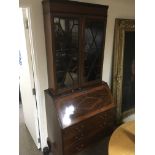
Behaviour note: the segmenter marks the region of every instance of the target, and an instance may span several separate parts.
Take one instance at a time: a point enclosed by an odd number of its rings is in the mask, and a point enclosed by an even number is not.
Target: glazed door
[[[102,69],[104,48],[103,48],[105,36],[106,21],[105,23],[104,19],[96,18],[88,18],[84,20],[83,39],[83,56],[83,65],[82,70],[83,68],[82,75],[82,85],[89,85],[95,83],[101,82],[102,80]]]
[[[79,83],[79,22],[78,18],[70,17],[66,16],[62,15],[64,16],[54,16],[53,19],[54,30],[53,31],[53,36],[54,48],[55,54],[54,52],[55,60],[55,72],[56,86],[58,90],[74,89],[74,88],[78,87]]]
[[[104,44],[106,24],[106,20],[102,18],[97,17],[85,18],[78,16],[77,17],[73,15],[70,17],[63,15],[55,15],[51,18],[53,18],[53,44],[55,71],[55,77],[56,85],[58,92],[62,92],[68,90],[79,88],[96,83],[100,83],[102,80],[102,69],[104,48]]]

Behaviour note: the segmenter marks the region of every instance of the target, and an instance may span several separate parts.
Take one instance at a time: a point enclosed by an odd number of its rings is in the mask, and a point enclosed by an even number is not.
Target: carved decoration
[[[112,88],[114,100],[117,105],[117,118],[118,122],[120,122],[122,118],[122,108],[121,110],[122,104],[122,90],[123,72],[123,66],[124,54],[124,50],[125,32],[128,31],[134,31],[135,29],[135,20],[133,19],[116,19],[115,24],[115,29],[114,44],[113,67],[113,71]],[[134,110],[132,109],[131,111],[133,112]]]

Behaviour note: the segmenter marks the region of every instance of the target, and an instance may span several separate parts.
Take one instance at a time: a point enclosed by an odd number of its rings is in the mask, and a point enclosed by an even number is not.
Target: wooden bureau
[[[106,29],[108,6],[70,1],[43,0],[43,9],[44,25],[47,61],[48,79],[48,88],[50,89],[45,90],[46,108],[48,135],[48,142],[52,145],[51,149],[54,155],[71,155],[82,150],[84,148],[92,143],[101,139],[112,131],[115,121],[115,105],[108,85],[102,81],[102,74],[103,66],[104,50]]]
[[[70,94],[53,96],[49,88],[46,92],[45,90],[46,102],[47,123],[48,127],[49,140],[52,144],[52,150],[55,155],[70,155],[80,151],[87,146],[92,143],[96,141],[104,138],[104,137],[112,132],[115,122],[115,105],[112,98],[110,91],[106,83],[103,83],[102,85],[72,93]]]

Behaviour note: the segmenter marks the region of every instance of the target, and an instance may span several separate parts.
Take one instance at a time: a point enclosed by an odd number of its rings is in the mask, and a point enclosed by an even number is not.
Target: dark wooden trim
[[[84,45],[85,43],[84,38],[84,34],[85,20],[83,16],[81,19],[81,41],[80,54],[81,58],[80,56],[81,61],[80,66],[80,72],[81,70],[80,75],[80,83],[79,87],[82,88],[83,83],[83,79],[84,67]]]
[[[81,81],[82,83],[81,79],[82,73],[81,74],[82,68],[82,64],[80,62],[82,62],[82,50],[83,44],[82,46],[83,40],[82,35],[83,35],[82,24],[83,17],[81,16],[80,15],[79,28],[79,34],[81,34],[79,37],[79,64],[78,63],[79,71],[79,88],[81,88]]]
[[[57,12],[53,12],[55,13],[52,13],[53,18],[54,17],[67,18],[76,18],[77,19],[81,17],[81,15],[74,14],[66,13],[67,14],[62,13],[58,12],[60,13]]]
[[[88,14],[105,16],[105,17],[107,16],[107,12],[108,6],[106,5],[94,4],[81,2],[71,1],[55,1],[47,0],[43,0],[42,4],[48,3],[52,4],[50,5],[51,9],[45,12],[48,13],[48,11],[54,12],[67,13],[84,14]],[[95,9],[99,10],[97,11],[97,13]]]
[[[54,73],[53,71],[54,76],[55,86],[54,90],[57,90],[57,84],[56,71],[56,57],[55,46],[55,42],[54,29],[54,17],[52,13],[51,16],[51,20],[50,18],[52,25],[52,46],[53,44],[52,48],[53,52],[53,56],[54,60],[53,63]]]
[[[54,45],[52,43],[53,39],[51,33],[52,35],[52,29],[51,18],[50,14],[43,14],[44,20],[44,27],[45,35],[46,51],[47,65],[48,75],[49,87],[55,89],[55,78],[53,73],[54,71],[53,62],[54,64],[53,50],[52,46]],[[43,10],[50,10],[49,5],[46,3],[47,4],[43,5]]]
[[[58,93],[54,91],[54,90],[50,88],[49,90],[48,88],[48,94],[54,98],[55,99],[58,97],[66,96],[71,94],[72,93],[76,93],[84,91],[88,91],[87,90],[92,88],[92,86],[95,87],[102,85],[107,86],[105,87],[109,87],[107,83],[103,81],[101,82],[97,82],[92,84],[91,82],[88,86],[88,84],[83,86],[84,87],[76,89],[74,90],[69,89],[64,91],[66,92],[60,92]]]

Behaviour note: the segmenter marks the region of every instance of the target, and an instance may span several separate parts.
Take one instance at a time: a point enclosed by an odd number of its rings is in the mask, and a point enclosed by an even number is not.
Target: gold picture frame
[[[122,110],[122,93],[123,75],[123,66],[124,54],[125,36],[125,32],[127,31],[131,32],[135,31],[135,20],[133,19],[116,19],[115,22],[115,28],[114,43],[113,60],[113,68],[112,85],[112,89],[114,100],[117,105],[117,119],[118,123],[122,121],[123,118],[132,113],[134,113],[134,108],[127,111],[123,113]]]

